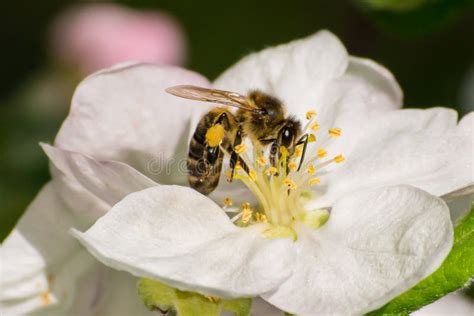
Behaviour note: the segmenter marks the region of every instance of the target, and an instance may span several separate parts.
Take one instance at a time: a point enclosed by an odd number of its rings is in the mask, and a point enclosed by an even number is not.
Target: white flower
[[[316,110],[319,127],[316,142],[310,143],[306,163],[313,157],[320,184],[309,187],[307,170],[289,172],[287,183],[294,193],[303,188],[302,194],[277,194],[271,183],[266,186],[264,170],[259,168],[256,156],[246,158],[255,171],[256,183],[240,175],[249,190],[240,183],[222,181],[211,197],[220,203],[224,197],[232,197],[236,202],[255,201],[248,193],[252,191],[273,226],[252,216],[247,227],[236,227],[217,203],[186,186],[186,177],[181,167],[186,156],[188,139],[199,118],[209,107],[165,94],[163,89],[180,84],[209,85],[205,79],[186,70],[148,65],[123,65],[92,75],[79,86],[74,97],[70,115],[61,128],[54,146],[43,145],[52,162],[53,182],[48,186],[80,221],[63,225],[82,230],[113,205],[112,209],[85,233],[74,232],[88,250],[106,265],[143,277],[155,278],[176,287],[224,297],[259,296],[281,309],[298,314],[359,314],[378,307],[434,271],[449,252],[452,242],[452,226],[447,205],[440,197],[449,194],[452,213],[462,213],[470,202],[468,186],[473,184],[472,156],[473,152],[472,128],[474,115],[470,114],[457,123],[456,112],[441,108],[426,110],[399,110],[402,93],[390,73],[372,61],[348,56],[343,46],[332,34],[322,31],[311,37],[250,55],[224,73],[212,86],[241,93],[257,88],[280,98],[290,112],[304,122],[307,110]],[[75,244],[63,246],[58,237],[54,240],[63,261],[57,260],[34,244],[34,239],[23,237],[35,229],[25,224],[23,230],[17,229],[4,244],[17,254],[31,249],[35,255],[19,257],[40,259],[41,264],[33,263],[23,271],[12,269],[18,259],[11,260],[12,281],[8,283],[12,292],[32,284],[29,278],[37,268],[59,266],[70,271],[63,259],[80,252]],[[343,154],[347,160],[341,164],[320,163],[317,150],[322,144],[329,158]],[[326,137],[329,128],[341,128],[342,136],[335,139]],[[36,296],[28,292],[17,296],[25,301]],[[14,244],[16,233],[23,238],[23,245]]]

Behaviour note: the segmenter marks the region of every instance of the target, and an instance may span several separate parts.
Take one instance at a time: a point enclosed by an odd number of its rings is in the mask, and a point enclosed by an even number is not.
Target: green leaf
[[[236,316],[247,316],[250,312],[252,299],[248,298],[230,300],[226,300],[204,296],[200,294],[186,291],[181,291],[154,280],[146,279],[140,279],[138,286],[138,292],[146,307],[151,310],[171,311],[179,316],[202,316],[200,315],[216,316],[220,315],[222,311],[232,312]]]
[[[474,207],[472,207],[470,212],[457,225],[454,232],[454,242],[452,250],[439,269],[411,289],[397,297],[381,308],[368,314],[369,316],[384,315],[406,315],[426,305],[431,303],[455,290],[466,287],[474,275]]]

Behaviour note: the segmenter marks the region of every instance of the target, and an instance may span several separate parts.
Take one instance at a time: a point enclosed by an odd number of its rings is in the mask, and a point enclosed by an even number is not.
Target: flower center
[[[226,198],[224,202],[224,209],[228,212],[240,212],[231,219],[237,226],[246,226],[258,223],[271,223],[272,228],[264,232],[264,236],[269,238],[278,237],[287,237],[287,233],[291,235],[293,224],[299,222],[313,228],[317,228],[324,224],[329,218],[329,212],[325,209],[308,209],[304,206],[308,200],[314,198],[314,187],[321,184],[320,176],[324,173],[327,166],[334,163],[341,163],[346,159],[340,154],[330,157],[324,147],[328,145],[333,139],[341,136],[342,132],[341,128],[332,128],[327,131],[326,137],[322,136],[320,142],[317,137],[320,127],[316,119],[315,111],[309,111],[306,116],[308,122],[302,132],[308,135],[308,142],[313,144],[307,147],[303,163],[301,165],[304,144],[297,145],[292,156],[285,147],[280,147],[280,153],[276,163],[273,167],[264,154],[263,150],[255,146],[251,154],[244,143],[234,148],[248,167],[248,173],[238,163],[232,176],[231,170],[227,174],[228,178],[233,176],[232,180],[242,181],[258,200],[258,206],[252,207],[249,203],[245,203],[238,209],[232,207],[232,198]]]

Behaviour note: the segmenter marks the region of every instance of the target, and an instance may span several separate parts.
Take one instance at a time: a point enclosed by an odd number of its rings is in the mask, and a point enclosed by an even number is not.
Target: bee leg
[[[304,161],[306,151],[309,139],[309,134],[304,134],[299,140],[296,144],[296,146],[303,144],[303,149],[302,154],[297,171],[301,171],[300,170]]]
[[[237,162],[239,162],[242,167],[247,173],[249,172],[249,168],[248,167],[245,163],[233,149],[242,143],[242,131],[241,127],[239,127],[236,133],[231,155],[230,160],[231,174],[228,180],[230,182],[232,182],[234,175]]]

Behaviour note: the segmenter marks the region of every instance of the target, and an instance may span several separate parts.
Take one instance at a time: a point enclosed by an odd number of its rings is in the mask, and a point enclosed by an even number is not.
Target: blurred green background
[[[245,54],[265,47],[303,37],[323,28],[329,29],[340,37],[351,54],[368,57],[385,65],[393,72],[404,90],[406,107],[446,106],[454,108],[463,113],[474,110],[474,0],[369,0],[337,1],[323,0],[301,1],[271,1],[267,0],[211,1],[170,0],[166,1],[124,0],[115,2],[135,9],[164,11],[175,17],[186,34],[187,44],[187,60],[185,66],[201,73],[212,79]],[[67,112],[68,101],[76,84],[85,74],[58,62],[56,56],[51,53],[50,36],[51,22],[57,15],[71,5],[98,2],[62,0],[44,0],[40,2],[18,0],[0,2],[0,27],[3,42],[0,52],[2,67],[0,85],[0,241],[6,236],[37,191],[49,178],[47,160],[37,145],[39,141],[52,142],[55,134]]]

